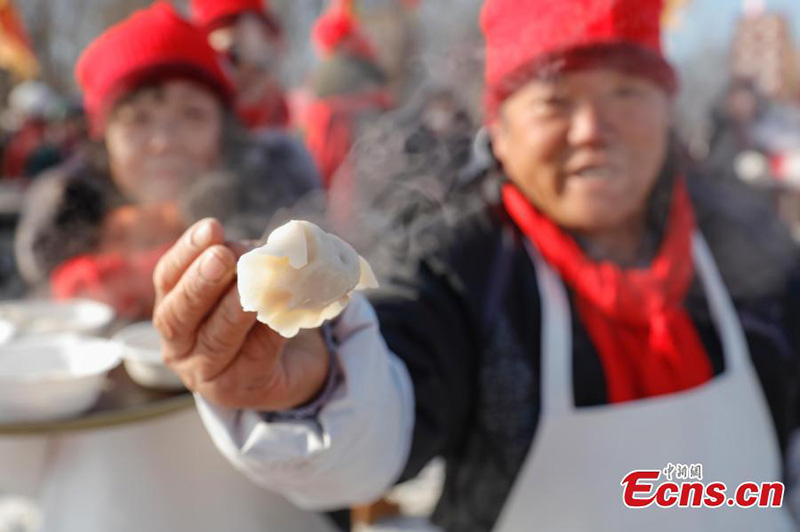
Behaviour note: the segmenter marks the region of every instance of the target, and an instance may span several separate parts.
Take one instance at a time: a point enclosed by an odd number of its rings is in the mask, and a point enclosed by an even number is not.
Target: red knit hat
[[[270,15],[268,0],[191,0],[190,7],[192,19],[207,32],[232,24],[240,15],[247,13],[255,14],[262,18],[268,29],[275,35],[279,35],[281,30],[277,20]]]
[[[674,71],[664,58],[661,49],[660,20],[663,8],[663,0],[487,0],[481,14],[481,24],[486,42],[486,66],[485,77],[488,112],[493,113],[501,102],[527,81],[545,69],[549,72],[578,69],[601,65],[621,69],[653,79],[671,93],[675,91],[677,83]]]
[[[221,68],[217,54],[210,46],[204,32],[179,16],[167,2],[158,2],[148,8],[138,11],[123,21],[111,27],[90,44],[80,57],[75,70],[76,77],[84,92],[85,107],[91,121],[94,135],[99,135],[103,131],[107,114],[119,98],[144,83],[174,77],[185,77],[204,83],[220,98],[224,105],[231,106],[233,101],[233,87]]]
[[[333,0],[328,10],[317,19],[312,30],[312,40],[318,49],[324,54],[331,54],[343,50],[355,55],[374,60],[376,56],[374,48],[360,28],[353,9],[352,0]]]

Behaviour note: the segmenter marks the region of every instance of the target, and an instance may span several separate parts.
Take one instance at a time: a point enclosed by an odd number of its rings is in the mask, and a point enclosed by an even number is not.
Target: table
[[[109,384],[95,408],[78,419],[57,422],[0,426],[0,492],[35,500],[41,513],[43,532],[123,532],[154,531],[177,532],[231,531],[300,532],[331,531],[332,527],[317,514],[301,511],[279,496],[253,484],[231,466],[216,449],[207,434],[189,393],[165,393],[145,390],[132,383],[121,366],[109,374]]]

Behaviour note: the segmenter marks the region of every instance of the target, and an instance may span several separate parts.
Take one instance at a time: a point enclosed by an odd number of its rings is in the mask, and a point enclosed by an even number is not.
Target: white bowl
[[[112,339],[122,345],[122,353],[125,368],[132,380],[141,386],[162,390],[180,390],[184,387],[179,377],[163,363],[161,352],[160,337],[153,325],[149,322],[142,322],[127,327],[118,332]]]
[[[102,390],[106,374],[120,362],[121,350],[119,345],[111,341],[74,335],[59,335],[55,336],[19,340],[0,347],[0,422],[38,422],[73,417],[91,408],[96,402]]]
[[[114,311],[109,305],[86,299],[74,299],[61,301],[41,300],[17,300],[0,303],[0,319],[11,322],[17,330],[17,334],[22,336],[61,333],[98,334],[111,323],[115,315]]]

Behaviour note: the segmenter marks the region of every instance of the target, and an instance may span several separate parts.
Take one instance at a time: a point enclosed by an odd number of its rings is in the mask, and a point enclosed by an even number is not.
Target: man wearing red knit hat
[[[233,280],[208,289],[181,257],[202,257],[203,249],[181,244],[171,251],[161,276],[181,282],[155,310],[167,354],[180,352],[181,363],[173,367],[196,392],[205,424],[223,454],[249,475],[308,508],[371,500],[396,482],[413,476],[434,457],[443,456],[448,471],[435,519],[447,532],[600,531],[793,531],[798,527],[777,496],[770,507],[745,508],[748,490],[771,482],[780,494],[789,435],[797,429],[794,391],[798,384],[800,284],[791,240],[769,210],[717,181],[687,175],[671,133],[671,112],[678,81],[660,46],[661,0],[487,0],[480,19],[486,42],[486,110],[492,163],[478,185],[453,192],[440,218],[420,223],[408,246],[395,246],[397,268],[378,277],[383,287],[364,298],[354,297],[346,311],[321,332],[336,340],[330,350],[303,348],[291,340],[258,349],[264,374],[241,377],[257,355],[245,340],[256,334],[277,334],[242,317],[223,326],[217,301]],[[195,336],[221,339],[213,358],[191,346]],[[192,300],[192,315],[181,314],[195,285],[210,292],[204,305]],[[196,375],[212,364],[230,373],[198,382]],[[176,335],[172,315],[182,315],[193,331]]]
[[[192,0],[190,5],[193,21],[207,32],[210,45],[224,56],[236,82],[237,92],[237,111],[242,121],[251,129],[287,127],[290,121],[290,114],[284,91],[277,78],[277,73],[283,46],[281,25],[270,11],[267,0]]]

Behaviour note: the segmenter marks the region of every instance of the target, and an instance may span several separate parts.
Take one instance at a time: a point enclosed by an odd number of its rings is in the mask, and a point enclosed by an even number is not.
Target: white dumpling
[[[378,287],[378,283],[368,263],[346,242],[335,235],[329,234],[310,222],[294,220],[272,231],[265,245],[245,254],[239,259],[237,267],[239,293],[242,307],[246,311],[257,312],[257,319],[286,338],[294,337],[300,329],[319,327],[324,321],[336,317],[347,305],[353,290]]]

